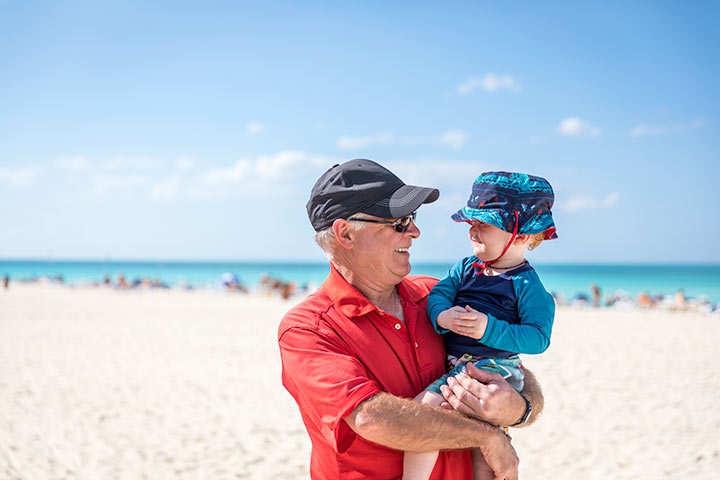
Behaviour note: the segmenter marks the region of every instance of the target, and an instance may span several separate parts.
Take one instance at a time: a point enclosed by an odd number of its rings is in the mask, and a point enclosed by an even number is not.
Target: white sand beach
[[[202,291],[130,291],[15,284],[0,293],[0,479],[308,479],[309,442],[294,402],[281,385],[276,336],[277,322],[294,302],[249,295]],[[719,317],[669,312],[561,309],[556,316],[552,345],[545,354],[525,357],[525,364],[537,373],[546,394],[546,412],[535,426],[511,432],[521,460],[521,479],[715,479],[720,471],[720,373],[711,365],[720,335]]]

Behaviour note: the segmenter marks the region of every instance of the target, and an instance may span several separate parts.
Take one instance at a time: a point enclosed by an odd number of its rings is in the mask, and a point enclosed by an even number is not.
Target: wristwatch
[[[532,412],[532,406],[528,399],[523,395],[521,393],[520,395],[523,399],[525,401],[526,407],[525,411],[523,415],[519,421],[512,425],[508,425],[511,427],[514,427],[522,425],[526,423]]]

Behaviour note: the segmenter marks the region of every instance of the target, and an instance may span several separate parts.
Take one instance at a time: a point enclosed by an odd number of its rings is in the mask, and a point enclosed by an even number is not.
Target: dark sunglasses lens
[[[394,225],[397,232],[402,233],[406,232],[409,228],[410,224],[415,218],[415,214],[411,214],[400,219]]]

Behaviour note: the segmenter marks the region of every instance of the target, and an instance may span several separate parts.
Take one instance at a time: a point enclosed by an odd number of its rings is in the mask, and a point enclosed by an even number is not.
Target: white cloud
[[[149,197],[156,200],[170,200],[177,197],[181,180],[178,176],[171,176],[155,184],[150,188]]]
[[[651,136],[663,135],[671,133],[681,132],[699,128],[705,125],[705,120],[701,118],[697,118],[690,122],[685,124],[679,124],[671,126],[650,126],[642,124],[635,126],[629,131],[629,135],[634,137]]]
[[[187,170],[193,167],[195,163],[195,162],[191,157],[187,157],[183,156],[176,159],[176,165],[177,169],[182,170]]]
[[[338,148],[345,149],[350,149],[365,148],[372,145],[379,144],[386,144],[392,142],[394,138],[392,134],[388,133],[380,133],[375,135],[363,136],[356,136],[356,137],[345,135],[340,137],[337,141]]]
[[[262,123],[258,121],[252,121],[247,124],[246,129],[246,133],[253,135],[260,133],[265,130],[265,125]]]
[[[286,175],[286,173],[292,170],[294,166],[303,162],[314,162],[313,157],[304,152],[296,151],[283,151],[273,155],[263,155],[256,158],[255,163],[255,174],[261,178],[277,178]]]
[[[458,150],[462,148],[469,139],[469,135],[465,132],[461,130],[452,130],[444,133],[440,138],[440,142],[446,144],[450,145],[454,150]]]
[[[147,184],[148,181],[143,175],[97,175],[92,178],[93,192],[99,196],[112,190],[128,189]]]
[[[239,183],[248,178],[253,170],[253,166],[251,161],[247,159],[242,159],[237,161],[235,165],[225,168],[213,169],[200,177],[200,182],[205,185],[222,184],[228,184]]]
[[[41,170],[41,168],[37,167],[4,168],[0,166],[0,183],[5,183],[13,188],[25,187],[30,185],[33,179]]]
[[[578,117],[569,117],[564,119],[563,119],[557,129],[558,134],[566,136],[585,137],[592,137],[600,135],[603,132],[598,128],[585,121],[582,120]]]
[[[611,207],[615,205],[619,202],[620,198],[620,194],[617,192],[612,192],[605,197],[602,202],[602,206],[607,208]]]
[[[602,208],[610,208],[618,204],[621,198],[620,194],[617,192],[612,192],[599,199],[592,196],[578,196],[572,197],[565,203],[559,206],[559,209],[571,212],[574,212],[590,210]]]
[[[85,156],[79,155],[75,155],[77,156],[59,158],[56,163],[59,166],[64,169],[71,170],[82,170],[86,169],[90,167],[90,162]]]
[[[581,196],[570,198],[561,208],[568,211],[579,211],[584,210],[593,209],[597,208],[598,204],[597,200],[593,197]]]
[[[252,159],[240,159],[233,165],[229,167],[210,170],[199,178],[200,190],[196,190],[195,194],[204,195],[211,194],[215,195],[229,193],[221,190],[224,187],[264,188],[273,180],[281,177],[286,178],[296,178],[310,170],[319,167],[330,167],[336,161],[324,156],[310,154],[306,152],[287,150],[271,155],[262,155]],[[219,191],[213,192],[201,189],[210,187],[220,189]],[[283,188],[281,184],[274,184],[274,191]]]
[[[489,92],[495,92],[501,90],[507,90],[517,92],[523,90],[516,80],[511,76],[506,74],[500,75],[490,72],[481,77],[475,76],[469,78],[464,82],[459,85],[456,89],[457,95],[465,95],[475,91],[478,87]]]
[[[652,127],[640,124],[636,126],[629,132],[630,136],[636,137],[654,135],[661,135],[667,133],[668,131],[667,127]]]

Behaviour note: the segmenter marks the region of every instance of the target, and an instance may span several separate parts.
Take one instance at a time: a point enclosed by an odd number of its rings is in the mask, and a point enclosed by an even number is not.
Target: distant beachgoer
[[[686,307],[684,290],[680,289],[676,292],[675,299],[674,309],[679,310],[684,310]]]
[[[10,280],[8,275],[4,275],[3,278],[3,286],[6,291],[9,287],[9,284]]]
[[[277,289],[282,299],[287,300],[291,295],[294,289],[294,284],[279,281],[278,284]]]
[[[448,377],[466,372],[466,363],[471,362],[480,369],[498,373],[520,393],[524,385],[524,372],[519,353],[536,354],[544,352],[549,346],[555,308],[554,299],[545,289],[535,271],[525,258],[526,249],[532,250],[545,240],[557,238],[551,210],[554,199],[552,188],[545,178],[520,173],[486,172],[475,179],[468,204],[452,216],[453,221],[470,223],[469,235],[474,254],[463,259],[452,267],[448,275],[434,286],[428,297],[428,315],[436,331],[444,336],[450,370],[415,397],[415,401],[439,407],[444,401],[440,387],[446,385]],[[428,480],[438,457],[438,451],[405,453],[403,480]],[[472,449],[474,479],[490,479],[496,478],[479,449]],[[527,420],[524,416],[511,427],[523,424]]]
[[[229,292],[238,292],[247,293],[248,291],[246,287],[242,284],[239,278],[235,273],[227,272],[221,275],[221,283],[225,290]]]
[[[653,301],[649,294],[647,292],[643,292],[638,296],[637,301],[638,306],[645,308],[649,308],[653,306]]]
[[[590,286],[592,294],[593,302],[593,307],[598,308],[602,305],[600,305],[601,299],[601,290],[600,288],[597,284],[593,283]]]
[[[550,293],[554,300],[556,305],[564,305],[566,304],[566,300],[564,297],[561,292],[551,291]]]
[[[590,299],[587,294],[582,292],[578,292],[570,299],[570,303],[575,306],[582,306],[584,307],[589,305],[590,303]]]
[[[277,293],[282,299],[287,300],[298,291],[297,286],[294,282],[286,282],[282,279],[273,277],[268,274],[263,274],[259,280],[258,291],[269,296]]]
[[[271,296],[273,288],[272,287],[273,280],[269,274],[265,273],[260,278],[258,282],[258,291],[262,293],[267,296]]]
[[[119,273],[117,278],[116,287],[125,289],[130,287],[130,285],[127,281],[123,273]]]

